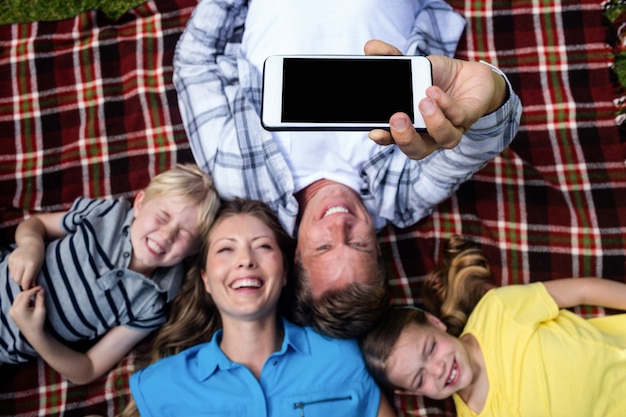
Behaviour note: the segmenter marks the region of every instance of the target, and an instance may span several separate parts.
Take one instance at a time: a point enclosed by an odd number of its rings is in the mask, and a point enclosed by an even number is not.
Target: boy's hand
[[[8,255],[8,264],[9,274],[12,280],[19,284],[23,290],[29,289],[35,284],[34,279],[39,272],[43,264],[45,247],[43,242],[36,239],[32,239],[27,243],[21,244]]]
[[[17,295],[9,311],[10,316],[24,335],[29,341],[43,333],[43,331],[46,314],[43,289],[40,285],[23,291]]]

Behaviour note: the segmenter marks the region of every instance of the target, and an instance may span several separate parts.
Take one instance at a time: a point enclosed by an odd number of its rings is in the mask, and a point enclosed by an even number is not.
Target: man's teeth
[[[232,284],[232,288],[234,289],[238,289],[246,287],[247,288],[259,288],[262,286],[262,282],[260,280],[256,279],[241,279]]]
[[[454,366],[452,372],[451,372],[449,377],[447,381],[446,382],[448,385],[452,383],[452,381],[456,378],[457,372],[457,368],[458,367]]]
[[[159,254],[163,254],[165,252],[163,248],[155,242],[149,239],[148,238],[147,243],[148,247],[155,252]]]
[[[325,217],[332,214],[339,213],[349,213],[349,212],[346,208],[339,206],[335,206],[337,207],[332,207],[330,208],[325,212],[323,217]]]

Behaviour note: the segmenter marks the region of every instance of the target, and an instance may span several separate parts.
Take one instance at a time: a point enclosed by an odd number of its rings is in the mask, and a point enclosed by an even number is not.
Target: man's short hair
[[[288,318],[300,325],[311,326],[321,333],[332,337],[343,338],[356,338],[365,334],[389,304],[389,291],[387,283],[385,263],[380,255],[377,260],[377,267],[374,271],[376,275],[372,284],[358,283],[351,283],[340,288],[327,290],[316,301],[312,295],[308,274],[300,262],[296,260],[294,277],[288,285],[292,304],[288,310]]]

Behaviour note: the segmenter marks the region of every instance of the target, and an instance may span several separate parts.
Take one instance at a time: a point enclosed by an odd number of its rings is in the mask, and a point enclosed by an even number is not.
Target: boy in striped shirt
[[[16,246],[11,252],[0,253],[0,363],[21,363],[39,356],[53,368],[75,384],[86,384],[104,374],[136,344],[165,321],[164,305],[178,293],[185,271],[184,260],[198,252],[202,237],[212,222],[219,207],[219,198],[210,177],[193,165],[178,165],[152,179],[147,188],[139,192],[132,203],[126,200],[77,198],[68,212],[42,213],[25,220],[17,227],[15,236]],[[73,349],[70,344],[80,341],[96,341],[86,352]]]

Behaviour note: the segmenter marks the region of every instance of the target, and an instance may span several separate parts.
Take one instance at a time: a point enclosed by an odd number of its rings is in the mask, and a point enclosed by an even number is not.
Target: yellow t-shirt
[[[531,417],[595,417],[626,417],[626,314],[587,320],[567,310],[560,310],[541,282],[528,285],[513,285],[491,290],[481,300],[470,317],[463,333],[470,333],[479,341],[486,365],[489,390],[484,408],[480,414],[473,413],[458,395],[453,396],[458,416]]]

